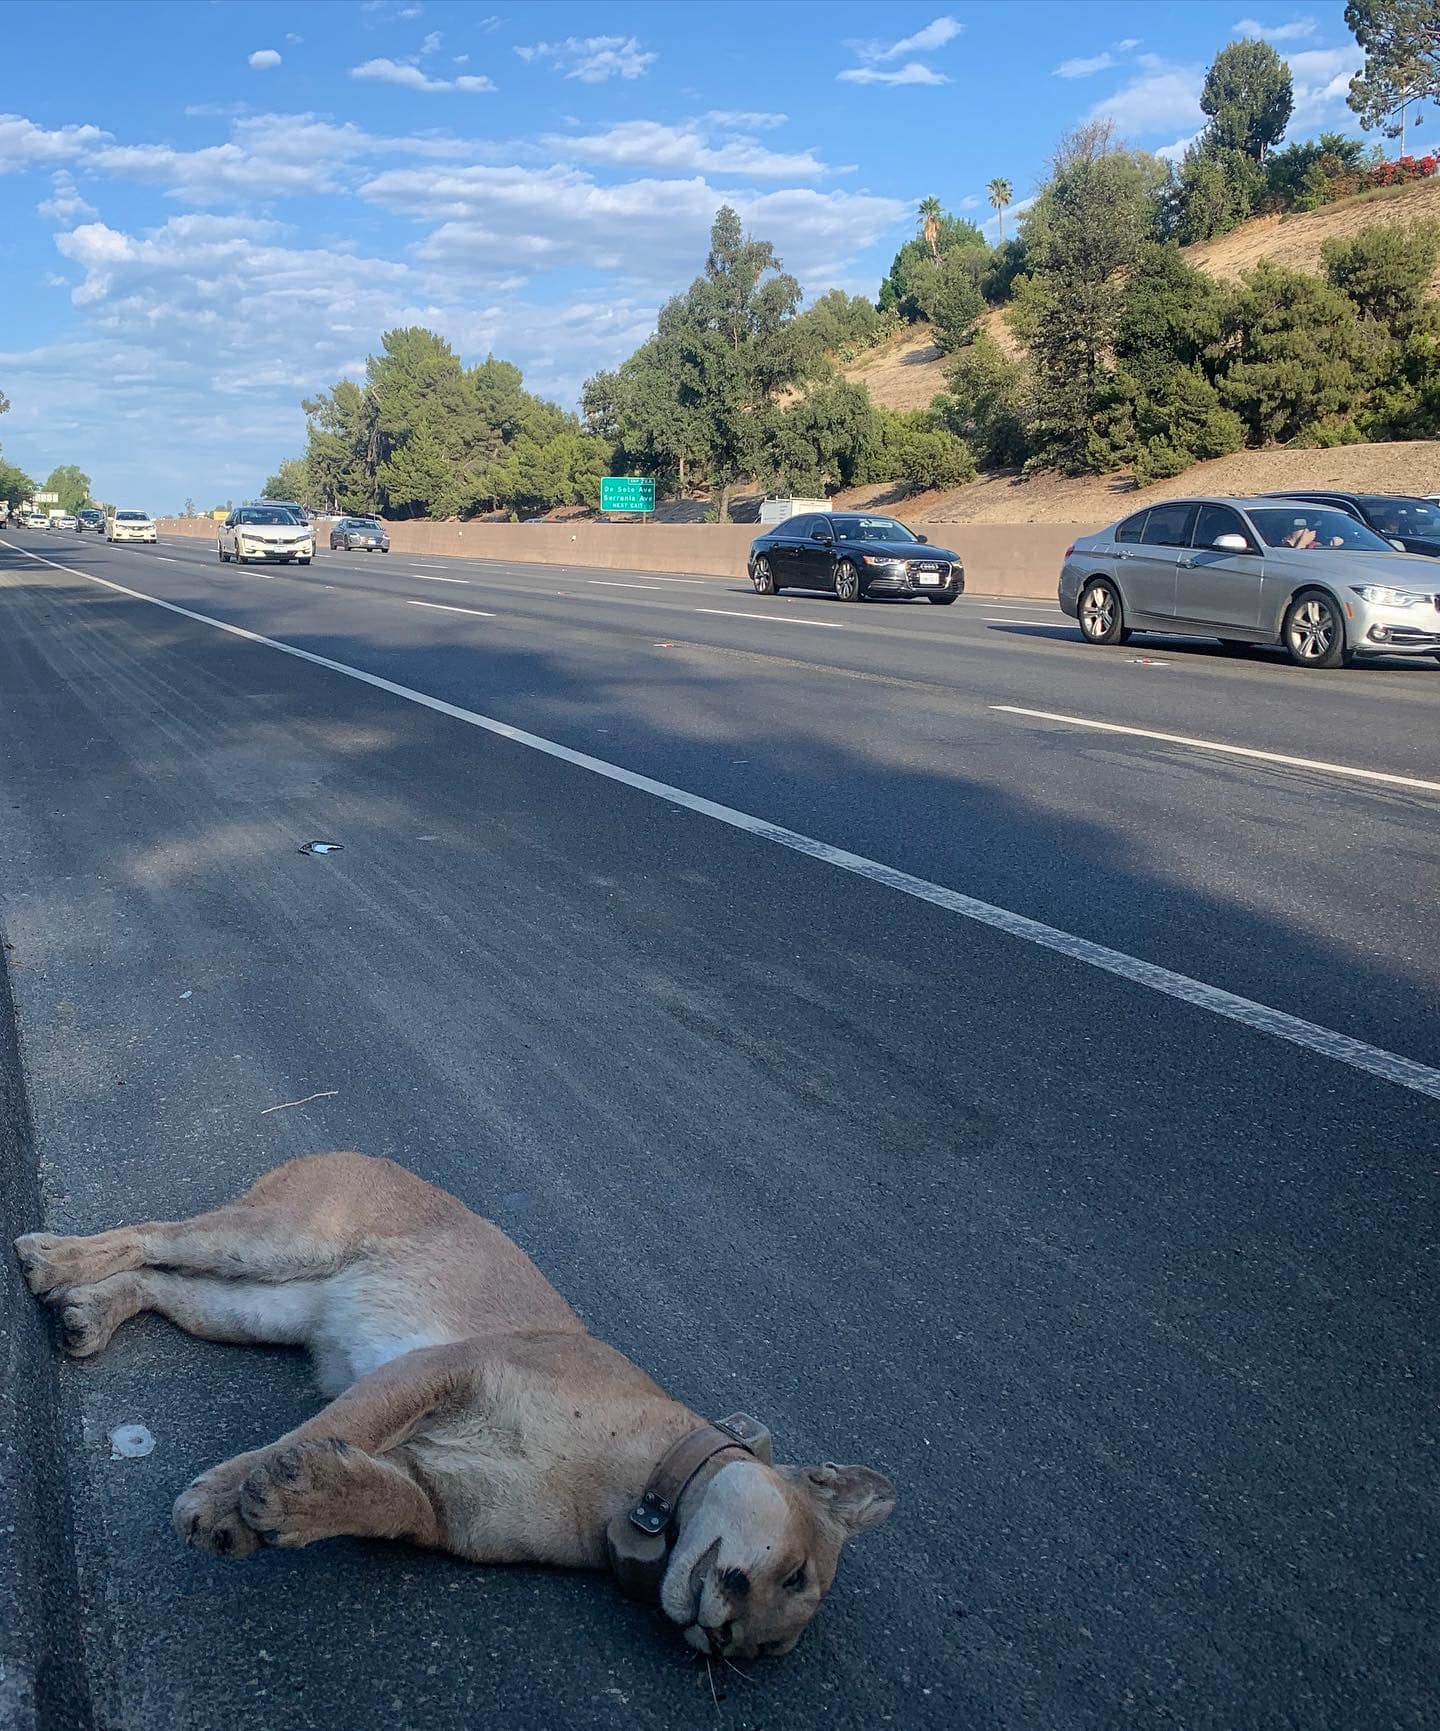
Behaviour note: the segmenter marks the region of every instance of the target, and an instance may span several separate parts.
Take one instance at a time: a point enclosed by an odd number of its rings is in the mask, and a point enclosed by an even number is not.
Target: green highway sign
[[[600,507],[602,512],[637,514],[652,514],[655,509],[655,480],[651,477],[630,477],[606,476],[601,479]]]

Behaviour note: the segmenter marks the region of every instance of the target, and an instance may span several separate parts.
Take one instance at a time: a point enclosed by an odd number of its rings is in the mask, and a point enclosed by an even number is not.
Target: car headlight
[[[1381,585],[1354,586],[1353,592],[1363,600],[1372,604],[1405,608],[1425,604],[1430,598],[1428,594],[1415,593]]]
[[[862,562],[868,566],[884,568],[893,568],[901,565],[903,561],[889,556],[882,556],[862,555]]]

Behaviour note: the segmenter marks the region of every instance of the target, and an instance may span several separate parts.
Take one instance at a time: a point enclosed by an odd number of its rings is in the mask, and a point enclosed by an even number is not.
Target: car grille
[[[949,574],[949,565],[945,562],[933,560],[913,560],[907,563],[907,574],[913,577],[922,573],[931,574],[939,574],[943,577]]]

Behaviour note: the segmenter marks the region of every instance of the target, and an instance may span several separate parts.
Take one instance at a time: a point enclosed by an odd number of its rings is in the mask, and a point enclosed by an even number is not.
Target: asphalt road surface
[[[1178,637],[1096,652],[1048,605],[967,598],[954,608],[761,597],[728,580],[322,553],[310,569],[220,566],[208,542],[111,548],[91,538],[13,530],[0,537],[0,914],[32,1124],[9,1082],[7,1211],[21,1227],[82,1231],[213,1206],[296,1153],[345,1146],[394,1157],[502,1223],[600,1332],[696,1409],[765,1417],[786,1459],[865,1460],[901,1486],[892,1522],[852,1548],[826,1607],[793,1657],[708,1676],[670,1630],[598,1577],[477,1568],[397,1547],[346,1541],[227,1566],[178,1545],[167,1511],[191,1475],[294,1424],[315,1401],[298,1355],[205,1345],[144,1317],[94,1362],[60,1365],[7,1268],[8,1476],[30,1472],[40,1591],[27,1602],[0,1560],[0,1610],[16,1604],[0,1695],[21,1724],[38,1673],[52,1724],[191,1731],[588,1726],[1409,1728],[1437,1724],[1436,1199],[1440,1146],[1440,666],[1392,662],[1319,676]],[[122,1422],[150,1428],[153,1453],[112,1462],[108,1434]]]

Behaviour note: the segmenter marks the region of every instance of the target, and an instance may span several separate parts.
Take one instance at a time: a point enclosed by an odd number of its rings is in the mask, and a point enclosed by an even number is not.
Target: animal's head
[[[732,1658],[787,1654],[796,1644],[832,1583],[845,1541],[882,1524],[895,1507],[896,1487],[882,1475],[862,1466],[771,1467],[749,1460],[724,1464],[704,1486],[684,1518],[661,1585],[660,1600],[664,1613],[684,1631],[686,1642],[700,1651]]]

